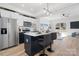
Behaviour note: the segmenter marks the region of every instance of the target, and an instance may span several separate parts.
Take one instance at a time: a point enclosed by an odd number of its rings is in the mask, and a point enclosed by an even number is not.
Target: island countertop
[[[47,35],[47,34],[56,33],[54,32],[43,33],[33,32],[27,32],[23,34],[26,34],[24,35],[36,36]]]

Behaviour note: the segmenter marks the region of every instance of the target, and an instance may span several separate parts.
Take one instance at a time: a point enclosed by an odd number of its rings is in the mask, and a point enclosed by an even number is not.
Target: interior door
[[[8,46],[8,18],[6,18],[2,17],[1,20],[1,24],[2,22],[1,27],[1,49],[7,48]]]
[[[13,46],[16,45],[16,41],[17,43],[16,38],[16,20],[14,19],[9,19],[9,46]]]

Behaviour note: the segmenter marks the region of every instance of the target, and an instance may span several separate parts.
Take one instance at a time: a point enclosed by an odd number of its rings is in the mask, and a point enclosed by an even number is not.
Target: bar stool
[[[43,50],[41,54],[38,56],[48,56],[45,52],[45,47],[46,43],[44,38],[40,38],[39,41],[39,45]]]
[[[50,46],[47,50],[47,51],[51,52],[55,52],[54,51],[52,48],[52,43],[54,42],[50,43]]]

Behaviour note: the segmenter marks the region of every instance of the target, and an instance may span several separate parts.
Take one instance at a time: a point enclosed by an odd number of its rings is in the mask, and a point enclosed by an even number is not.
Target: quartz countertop
[[[52,33],[55,33],[53,32],[44,33],[34,32],[28,32],[24,33],[24,34],[32,36],[36,36],[45,35]]]

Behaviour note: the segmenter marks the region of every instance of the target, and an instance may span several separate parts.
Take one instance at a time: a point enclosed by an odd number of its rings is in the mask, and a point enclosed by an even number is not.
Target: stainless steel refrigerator
[[[0,20],[0,50],[3,49],[13,46],[17,45],[18,44],[18,40],[16,36],[17,36],[17,20],[15,19],[13,19],[5,17],[1,17]]]

